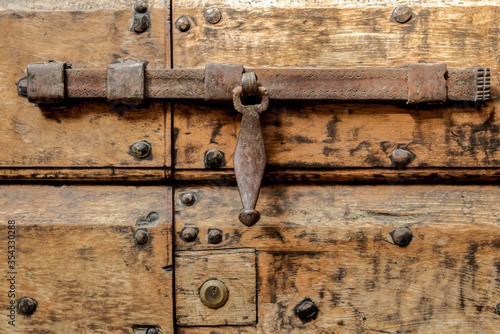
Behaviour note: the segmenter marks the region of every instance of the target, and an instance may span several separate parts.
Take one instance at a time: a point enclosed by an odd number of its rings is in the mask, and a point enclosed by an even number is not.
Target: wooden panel
[[[15,83],[26,74],[26,65],[49,60],[67,61],[73,64],[73,68],[104,68],[113,61],[148,60],[150,68],[161,68],[170,66],[168,6],[150,9],[151,27],[147,33],[137,34],[130,31],[133,15],[133,10],[130,4],[120,9],[93,11],[50,12],[4,11],[0,12],[0,23],[4,28],[0,34],[2,45],[0,52],[2,80],[0,84],[0,92],[2,96],[0,122],[0,141],[3,145],[0,167],[157,167],[170,166],[170,106],[162,102],[155,102],[143,109],[131,109],[115,107],[104,101],[75,101],[65,106],[40,108],[17,95]],[[146,140],[152,144],[152,156],[141,161],[131,155],[129,146],[140,140]]]
[[[466,234],[470,237],[471,231],[484,229],[484,233],[490,233],[500,226],[500,205],[498,201],[500,194],[499,186],[433,186],[429,185],[393,186],[338,186],[320,185],[280,186],[266,186],[262,189],[257,208],[261,213],[261,220],[252,228],[245,227],[237,219],[241,206],[237,188],[230,186],[214,185],[206,186],[181,187],[177,189],[175,200],[175,229],[178,234],[185,226],[193,226],[200,229],[196,242],[188,243],[178,237],[177,250],[191,250],[242,247],[248,247],[269,251],[326,251],[336,247],[340,243],[348,243],[354,240],[358,232],[367,228],[372,237],[387,239],[389,232],[397,226],[408,225],[415,229],[422,229],[422,233],[426,234],[438,227],[449,231],[452,236]],[[209,227],[223,230],[224,237],[221,243],[215,246],[205,242]],[[181,203],[180,198],[186,192],[192,192],[196,199],[195,205],[186,207]],[[500,240],[500,234],[493,237]],[[440,236],[439,240],[447,240]]]
[[[87,186],[21,186],[0,186],[0,255],[5,261],[0,267],[0,275],[4,278],[13,270],[15,278],[15,296],[8,296],[9,285],[3,283],[0,288],[1,319],[0,333],[133,333],[133,328],[139,326],[160,326],[164,333],[173,333],[173,295],[171,221],[171,189],[164,187]],[[38,306],[34,314],[28,317],[17,313],[15,319],[15,328],[7,323],[7,306],[25,296],[37,299]],[[7,268],[7,233],[9,220],[15,220],[15,268]],[[134,242],[134,233],[140,226],[150,233],[149,241],[142,246]]]
[[[500,300],[500,252],[499,186],[356,186],[302,185],[263,187],[258,207],[263,218],[250,229],[237,221],[237,214],[241,208],[236,187],[198,186],[178,188],[175,199],[175,226],[177,250],[196,250],[241,247],[254,247],[258,255],[258,324],[254,327],[217,329],[211,332],[197,328],[199,333],[380,333],[494,333],[500,317],[494,311]],[[317,319],[304,323],[294,315],[294,307],[305,298],[311,298],[320,309]],[[408,226],[415,237],[405,249],[393,243],[389,233],[399,226]],[[186,225],[199,228],[198,238],[189,244],[177,236]],[[223,230],[223,241],[216,246],[205,242],[208,229],[215,227]],[[184,192],[193,192],[196,203],[188,207],[182,205],[179,198]],[[234,275],[240,270],[234,266]],[[196,333],[184,329],[183,333]]]
[[[176,323],[181,326],[205,326],[228,325],[248,325],[255,324],[257,318],[256,293],[256,258],[254,249],[233,249],[231,250],[205,251],[191,252],[187,251],[175,253]],[[200,298],[200,289],[203,283],[211,279],[216,279],[222,282],[227,288],[229,292],[227,301],[224,306],[217,309],[211,309],[204,305]]]
[[[418,242],[403,250],[394,251],[386,247],[379,247],[377,241],[357,239],[357,252],[342,247],[333,252],[297,254],[259,253],[258,264],[261,269],[259,276],[259,309],[262,314],[275,314],[263,320],[262,326],[266,332],[299,333],[316,333],[320,332],[351,333],[360,332],[379,333],[494,333],[498,327],[498,316],[494,311],[500,296],[498,261],[498,245],[491,244],[491,238],[473,240],[462,236],[445,245],[437,242],[426,250],[422,249]],[[318,317],[310,323],[304,323],[294,315],[294,307],[306,297],[311,298],[319,307]]]
[[[5,181],[45,181],[81,181],[85,182],[90,180],[95,181],[135,181],[139,182],[158,181],[164,181],[172,176],[170,169],[149,169],[146,171],[142,169],[118,168],[81,169],[61,168],[54,169],[32,168],[0,168],[0,180]]]
[[[132,7],[134,3],[127,0],[114,0],[110,1],[102,0],[39,0],[31,2],[28,2],[20,0],[0,0],[0,10],[25,11],[46,11],[63,10],[67,11],[72,10],[92,10],[115,9],[133,8]],[[160,8],[165,7],[165,0],[148,0],[148,8]]]
[[[271,184],[278,182],[287,183],[310,182],[323,183],[327,182],[334,183],[376,183],[393,185],[397,184],[428,183],[470,184],[474,183],[497,184],[500,179],[500,169],[496,168],[486,169],[466,168],[468,169],[436,168],[378,169],[370,168],[326,170],[299,170],[289,169],[285,170],[268,168],[264,175],[264,183]],[[200,170],[176,170],[175,179],[182,182],[204,182],[208,181],[223,185],[232,185],[236,184],[236,179],[233,170],[206,170],[200,173]]]
[[[391,167],[389,156],[396,147],[406,147],[417,155],[410,167],[494,167],[500,164],[498,129],[499,55],[497,51],[500,37],[500,30],[496,28],[500,15],[500,6],[472,6],[470,2],[454,7],[413,6],[414,16],[406,25],[397,23],[390,19],[394,6],[374,6],[353,8],[355,2],[349,1],[350,6],[333,7],[325,1],[294,2],[288,7],[289,1],[260,1],[255,4],[236,0],[232,6],[226,1],[221,4],[222,21],[215,25],[206,23],[203,17],[205,3],[182,0],[175,0],[173,4],[173,21],[184,15],[192,20],[192,27],[187,33],[173,29],[173,65],[180,68],[203,67],[206,62],[232,62],[251,67],[374,67],[401,66],[422,60],[447,63],[449,68],[466,68],[480,66],[491,67],[491,101],[482,106],[472,103],[452,103],[439,107],[409,107],[404,104],[360,104],[338,103],[334,104],[272,103],[262,117],[263,129],[269,166],[279,168]],[[217,148],[225,152],[226,168],[231,168],[241,116],[230,108],[218,108],[193,103],[187,104],[175,103],[174,115],[176,167],[181,169],[204,168],[203,155],[207,149]],[[424,4],[437,4],[425,0]]]

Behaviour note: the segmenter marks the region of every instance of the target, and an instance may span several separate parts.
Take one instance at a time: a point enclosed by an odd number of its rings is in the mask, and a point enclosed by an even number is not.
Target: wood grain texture
[[[201,251],[191,252],[187,251],[175,252],[175,265],[176,321],[178,326],[205,326],[228,325],[248,325],[255,324],[257,318],[256,291],[256,258],[254,249],[233,249],[229,250]],[[217,309],[210,309],[202,303],[199,295],[201,286],[210,279],[216,279],[224,283],[229,292],[227,301],[224,306]]]
[[[170,66],[168,7],[151,9],[151,29],[142,35],[130,31],[133,15],[133,9],[117,10],[58,12],[18,12],[0,11],[0,23],[4,28],[0,34],[2,45],[0,52],[2,80],[0,86],[2,96],[0,120],[0,140],[3,152],[0,166],[5,167],[137,167],[157,167],[170,166],[170,105],[156,101],[146,108],[129,110],[125,107],[112,106],[104,101],[76,101],[64,106],[40,108],[17,95],[15,83],[26,74],[26,65],[49,60],[67,61],[73,64],[73,68],[104,68],[114,61],[149,60],[149,67],[156,68]],[[130,154],[130,145],[139,140],[147,140],[152,144],[153,154],[146,159],[138,160]]]
[[[50,181],[67,181],[86,182],[90,181],[95,182],[101,181],[116,182],[132,182],[139,181],[143,182],[160,181],[164,181],[171,178],[171,169],[149,169],[109,168],[87,169],[80,168],[76,169],[64,168],[47,169],[39,168],[0,168],[0,181],[14,181],[27,182]]]
[[[35,298],[38,303],[37,311],[29,317],[17,313],[15,327],[6,324],[8,310],[4,306],[9,304],[7,283],[0,286],[1,321],[0,333],[45,333],[49,334],[82,333],[133,333],[133,326],[145,325],[160,326],[164,333],[173,333],[173,296],[171,220],[171,189],[166,187],[86,186],[69,186],[59,187],[27,186],[0,186],[0,256],[6,260],[8,220],[15,220],[16,232],[16,301],[25,295]],[[149,242],[143,245],[135,244],[133,234],[139,228],[145,228],[150,234]],[[0,275],[5,278],[8,270],[6,263],[0,267]]]
[[[417,155],[410,167],[497,167],[500,162],[498,135],[498,99],[499,65],[498,47],[500,36],[496,23],[500,18],[500,6],[415,7],[413,18],[406,24],[395,23],[391,18],[393,6],[351,8],[333,7],[329,10],[314,7],[315,2],[296,3],[290,8],[275,8],[274,4],[283,2],[266,2],[263,7],[241,6],[235,8],[221,6],[223,20],[215,25],[206,23],[203,16],[204,8],[199,2],[173,1],[173,21],[184,15],[193,19],[192,28],[186,33],[173,29],[173,67],[203,67],[206,62],[230,62],[252,67],[335,67],[340,68],[401,66],[421,60],[433,62],[446,62],[449,68],[466,68],[480,66],[491,67],[491,101],[482,106],[465,103],[451,103],[437,107],[409,107],[404,104],[358,104],[340,103],[334,104],[272,103],[261,118],[269,167],[281,168],[316,168],[391,167],[389,156],[396,147],[406,147]],[[176,103],[174,108],[175,152],[175,167],[183,169],[203,168],[203,155],[206,150],[216,148],[225,152],[227,168],[231,168],[241,117],[229,107],[221,108],[192,103],[188,104]]]
[[[270,185],[277,182],[284,183],[334,183],[338,184],[347,183],[388,184],[388,185],[421,183],[426,184],[442,183],[447,184],[499,184],[500,170],[496,168],[486,169],[467,168],[469,169],[431,168],[383,169],[362,168],[356,169],[316,170],[268,169],[264,175],[264,184]],[[221,170],[175,170],[175,179],[178,184],[209,183],[215,183],[221,185],[234,185],[236,181],[234,171],[225,169]]]
[[[216,6],[248,9],[249,8],[330,8],[334,7],[345,8],[352,8],[350,7],[360,8],[373,7],[371,6],[393,8],[398,5],[439,6],[489,6],[499,4],[494,0],[439,0],[412,0],[399,3],[394,3],[387,0],[251,0],[219,0],[215,1],[205,0],[176,0],[177,7],[201,7]],[[42,2],[55,1],[53,0],[43,0]]]
[[[52,11],[56,10],[63,11],[86,10],[120,9],[133,8],[135,2],[126,0],[114,0],[110,1],[102,0],[39,0],[35,1],[13,0],[0,0],[0,10],[23,11]],[[148,0],[148,8],[162,8],[166,7],[166,1],[162,0]]]
[[[500,222],[498,199],[500,195],[498,186],[335,186],[311,185],[263,187],[258,207],[263,217],[254,227],[246,228],[236,219],[240,208],[236,187],[198,186],[177,188],[175,200],[175,228],[177,251],[240,247],[252,247],[258,250],[258,324],[254,327],[204,330],[198,327],[198,333],[453,333],[494,333],[500,317],[493,310],[500,300],[499,270]],[[302,322],[294,314],[294,307],[305,298],[310,298],[320,307],[318,318],[310,322]],[[415,238],[405,249],[394,244],[389,233],[399,226],[409,226]],[[177,235],[186,225],[199,228],[198,238],[190,243],[181,240]],[[216,246],[205,242],[208,228],[215,227],[223,231],[223,241]],[[187,191],[195,195],[196,203],[189,207],[183,206],[177,198]]]

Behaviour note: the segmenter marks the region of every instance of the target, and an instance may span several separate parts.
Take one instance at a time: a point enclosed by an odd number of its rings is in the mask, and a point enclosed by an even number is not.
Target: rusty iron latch
[[[242,114],[242,122],[234,157],[234,167],[243,207],[238,219],[245,225],[252,226],[260,219],[260,213],[255,209],[266,164],[266,156],[259,115],[267,109],[270,100],[363,101],[405,101],[409,104],[430,103],[443,103],[447,101],[487,101],[490,96],[490,68],[448,69],[445,63],[415,63],[397,68],[313,69],[292,69],[248,68],[241,65],[207,63],[205,69],[148,69],[145,62],[135,62],[110,64],[107,69],[72,69],[70,63],[50,62],[27,65],[27,97],[30,102],[43,104],[63,102],[68,99],[103,98],[116,103],[138,104],[147,99],[195,99],[220,102],[232,102],[236,110]],[[241,98],[258,97],[262,100],[259,105],[244,105]]]

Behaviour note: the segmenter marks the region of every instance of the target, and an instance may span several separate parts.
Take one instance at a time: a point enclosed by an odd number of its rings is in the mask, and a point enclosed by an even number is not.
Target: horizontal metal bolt
[[[207,239],[208,243],[213,244],[217,244],[221,242],[223,238],[223,234],[221,230],[217,229],[210,229],[207,235]]]
[[[175,25],[178,30],[182,32],[185,32],[189,30],[191,26],[190,22],[187,17],[183,16],[182,16],[176,21]]]
[[[311,300],[312,299],[306,298],[297,305],[294,310],[296,315],[303,321],[310,321],[316,317],[319,311],[319,310],[318,306]]]
[[[30,315],[34,313],[36,311],[37,305],[37,301],[34,299],[30,297],[22,297],[18,302],[18,309],[19,313],[26,315]]]
[[[208,8],[205,12],[204,14],[206,22],[210,24],[216,24],[221,21],[222,16],[221,11],[217,8]]]
[[[218,168],[223,166],[225,162],[225,156],[223,152],[217,149],[212,149],[205,152],[204,159],[205,167],[208,168]]]
[[[185,194],[181,194],[181,201],[183,205],[188,206],[192,206],[196,201],[196,197],[191,193],[183,193]]]
[[[131,150],[134,156],[138,158],[138,159],[142,159],[146,158],[151,154],[152,148],[150,143],[144,140],[142,140],[135,143],[131,146]]]
[[[148,242],[149,238],[149,234],[146,229],[138,229],[134,234],[134,238],[137,244],[144,244]]]
[[[190,227],[186,227],[182,229],[181,233],[181,237],[184,241],[189,242],[196,240],[198,234],[198,230],[196,228]]]
[[[413,237],[412,231],[409,228],[405,227],[400,227],[390,232],[393,242],[397,245],[402,247],[406,247],[411,241]]]
[[[412,16],[412,12],[411,8],[404,6],[400,7],[396,7],[393,12],[393,17],[396,22],[401,23],[405,23],[410,20]]]

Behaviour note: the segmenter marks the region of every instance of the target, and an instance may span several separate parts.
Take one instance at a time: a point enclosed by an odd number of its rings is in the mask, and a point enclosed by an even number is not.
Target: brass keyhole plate
[[[200,297],[204,305],[208,306],[207,307],[216,309],[224,305],[228,298],[228,291],[225,285],[221,281],[214,279],[209,280],[202,285],[200,289]]]

